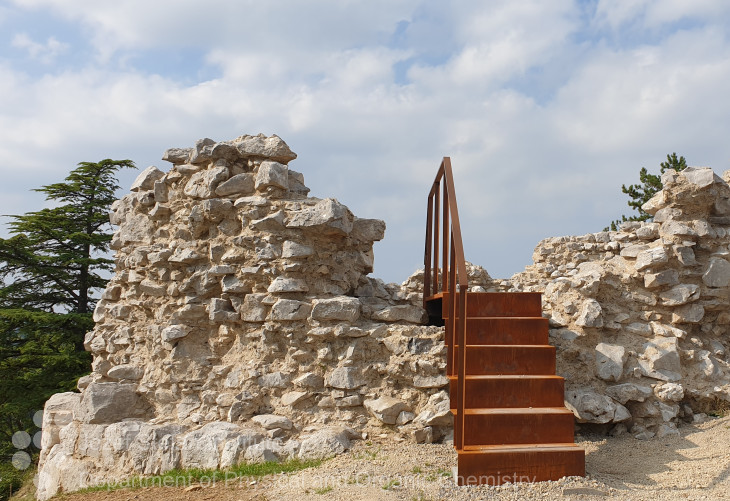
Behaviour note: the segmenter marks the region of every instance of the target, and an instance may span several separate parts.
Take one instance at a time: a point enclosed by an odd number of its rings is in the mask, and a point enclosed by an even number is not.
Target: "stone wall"
[[[428,442],[449,433],[451,426],[442,328],[424,326],[420,278],[417,274],[400,286],[367,277],[373,266],[373,242],[384,238],[384,221],[358,218],[336,200],[309,198],[303,175],[287,167],[296,156],[279,137],[243,136],[231,141],[199,140],[194,148],[168,149],[162,158],[174,164],[167,173],[150,166],[133,183],[130,193],[114,204],[110,220],[119,227],[110,246],[116,251],[116,270],[94,312],[95,327],[84,343],[93,354],[93,373],[79,382],[80,393],[57,394],[46,404],[38,495],[43,500],[57,493],[137,474],[156,474],[177,467],[226,467],[237,462],[329,456],[347,449],[351,440],[374,432],[391,431],[413,441]],[[489,278],[485,271],[472,266],[475,286],[487,285]]]
[[[162,158],[174,164],[166,173],[152,166],[141,173],[126,196],[114,204],[110,221],[119,226],[111,245],[116,252],[117,269],[94,313],[96,326],[84,343],[94,356],[92,374],[79,381],[80,392],[54,395],[45,406],[38,498],[139,474],[155,474],[179,467],[224,468],[239,462],[324,457],[347,450],[351,441],[374,433],[396,433],[403,439],[428,442],[450,436],[451,426],[442,328],[424,326],[421,273],[417,272],[400,286],[369,277],[373,264],[373,243],[384,237],[383,221],[358,218],[336,200],[310,198],[302,175],[287,166],[296,156],[280,138],[258,135],[221,142],[203,139],[192,148],[168,149]],[[730,307],[730,186],[709,169],[692,169],[663,175],[664,188],[644,208],[654,216],[653,223],[625,223],[620,231],[546,239],[536,247],[533,265],[508,280],[492,280],[483,268],[469,264],[469,284],[473,291],[543,291],[544,314],[550,318],[550,340],[558,349],[558,373],[566,378],[566,403],[580,422],[641,438],[673,434],[680,419],[695,420],[730,401],[729,341]]]
[[[728,357],[730,316],[730,203],[729,170],[721,180],[710,168],[689,168],[681,173],[671,171],[661,176],[664,188],[643,207],[655,217],[651,223],[628,222],[617,232],[603,232],[577,237],[550,238],[540,242],[533,255],[534,264],[511,279],[512,286],[517,290],[544,292],[544,312],[551,319],[550,341],[558,348],[558,371],[566,380],[566,403],[574,412],[579,422],[608,425],[615,434],[628,430],[639,439],[676,433],[678,420],[703,419],[692,414],[723,408],[730,399],[730,361]]]

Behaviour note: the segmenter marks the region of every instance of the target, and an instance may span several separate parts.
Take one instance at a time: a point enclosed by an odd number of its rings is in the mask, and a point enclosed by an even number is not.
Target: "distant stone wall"
[[[652,223],[624,222],[619,232],[603,232],[577,237],[550,238],[540,242],[533,255],[534,264],[511,279],[512,286],[519,290],[544,292],[544,311],[550,318],[550,342],[558,347],[558,373],[566,378],[566,403],[574,412],[579,422],[610,425],[614,434],[629,431],[640,439],[675,433],[678,419],[692,420],[694,414],[725,406],[730,399],[730,335],[730,203],[729,170],[722,179],[707,168],[689,168],[681,173],[671,171],[662,175],[663,189],[643,207],[655,217]]]
[[[373,242],[384,238],[384,221],[358,218],[336,200],[310,198],[302,175],[287,166],[296,156],[279,137],[243,136],[231,141],[199,140],[194,148],[168,149],[162,158],[174,164],[167,173],[150,166],[139,175],[128,194],[114,204],[110,220],[119,227],[112,241],[118,267],[94,313],[95,327],[84,343],[93,354],[93,373],[79,382],[80,393],[57,394],[45,406],[38,498],[136,474],[156,474],[177,467],[223,468],[237,462],[320,457],[346,451],[352,439],[383,429],[420,442],[429,442],[449,433],[451,425],[442,328],[424,326],[420,273],[399,286],[368,277],[373,267]],[[475,286],[487,285],[489,278],[485,271],[472,266]]]

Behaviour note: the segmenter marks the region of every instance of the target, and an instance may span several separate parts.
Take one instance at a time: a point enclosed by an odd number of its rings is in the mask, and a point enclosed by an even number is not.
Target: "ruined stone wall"
[[[150,166],[139,175],[128,194],[114,204],[111,222],[119,227],[110,246],[116,251],[116,271],[94,313],[95,327],[84,342],[93,355],[93,373],[79,382],[80,393],[57,394],[46,404],[38,495],[43,500],[57,493],[136,474],[156,474],[177,467],[223,468],[237,462],[320,457],[347,450],[350,440],[384,428],[412,440],[433,441],[451,430],[442,328],[424,326],[420,278],[416,275],[400,286],[367,277],[373,266],[373,242],[384,238],[385,224],[379,220],[358,218],[336,200],[310,198],[302,175],[287,166],[296,156],[279,137],[243,136],[231,141],[199,140],[194,148],[168,149],[162,158],[174,164],[167,173]],[[474,267],[475,286],[487,285],[487,273]]]
[[[548,238],[539,243],[533,255],[534,264],[512,279],[513,288],[520,290],[544,292],[544,312],[550,319],[550,342],[558,348],[558,371],[566,380],[566,403],[574,412],[579,422],[610,425],[613,433],[629,431],[640,439],[675,433],[679,419],[693,420],[693,414],[721,408],[730,400],[730,361],[728,357],[730,316],[730,188],[727,183],[729,171],[723,180],[707,168],[690,168],[680,173],[671,171],[661,176],[664,188],[643,207],[655,217],[651,223],[628,222],[617,232],[603,232],[577,237]]]

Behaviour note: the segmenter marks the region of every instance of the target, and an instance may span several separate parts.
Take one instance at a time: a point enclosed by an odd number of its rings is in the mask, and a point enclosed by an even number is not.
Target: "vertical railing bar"
[[[440,190],[440,182],[437,180],[434,184],[435,201],[434,216],[433,248],[434,259],[433,280],[435,292],[440,290],[444,287],[443,283],[439,288],[439,278],[438,274],[439,266],[439,248],[440,216],[440,205],[441,201]],[[446,224],[445,220],[442,224]]]
[[[449,302],[448,307],[452,336],[453,353],[455,358],[453,366],[455,367],[457,376],[456,395],[456,403],[457,415],[454,421],[454,444],[457,450],[463,450],[463,422],[462,418],[463,410],[463,394],[461,390],[463,384],[463,380],[459,376],[461,369],[459,362],[462,358],[458,355],[463,349],[458,336],[458,327],[460,319],[457,318],[456,303],[456,273],[450,273],[448,288],[449,290]],[[456,257],[453,246],[453,240],[452,240],[450,264],[454,270],[456,263]]]
[[[434,294],[431,290],[431,240],[432,224],[433,198],[430,194],[428,199],[426,233],[426,239],[424,255],[424,280],[423,297],[424,309],[426,309],[426,300]]]
[[[450,267],[446,265],[449,264],[449,237],[451,229],[451,223],[449,211],[449,202],[448,183],[444,181],[443,186],[443,241],[442,241],[443,257],[442,281],[445,289],[448,278],[448,273],[453,272],[453,268],[449,269]]]

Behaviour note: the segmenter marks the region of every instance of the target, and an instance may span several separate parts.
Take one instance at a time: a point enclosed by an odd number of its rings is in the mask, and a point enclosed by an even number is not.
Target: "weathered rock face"
[[[279,137],[243,136],[231,141],[199,140],[193,148],[167,149],[163,158],[174,164],[167,173],[151,166],[140,173],[130,193],[114,204],[110,220],[119,227],[110,246],[116,251],[117,269],[94,313],[96,326],[84,343],[94,356],[93,373],[78,383],[82,393],[54,397],[48,402],[38,494],[44,500],[58,492],[138,474],[154,474],[178,467],[223,468],[237,462],[322,457],[346,451],[351,440],[385,424],[412,440],[431,441],[447,433],[452,421],[442,389],[447,386],[442,328],[424,326],[420,275],[399,286],[368,277],[373,265],[373,242],[384,238],[384,222],[358,218],[337,200],[308,198],[303,176],[287,166],[296,156]],[[486,285],[490,278],[482,269],[471,267],[475,285]]]
[[[728,357],[730,314],[730,188],[730,171],[722,179],[707,168],[689,168],[681,173],[670,171],[662,176],[664,188],[643,207],[655,218],[651,223],[625,222],[619,232],[603,232],[577,237],[550,238],[540,242],[533,255],[534,265],[512,278],[510,286],[517,290],[544,292],[544,310],[550,317],[550,340],[558,349],[558,373],[566,378],[566,403],[574,412],[579,422],[613,424],[616,433],[628,429],[640,439],[675,432],[678,419],[692,419],[692,412],[702,412],[719,400],[730,400],[730,361]]]

